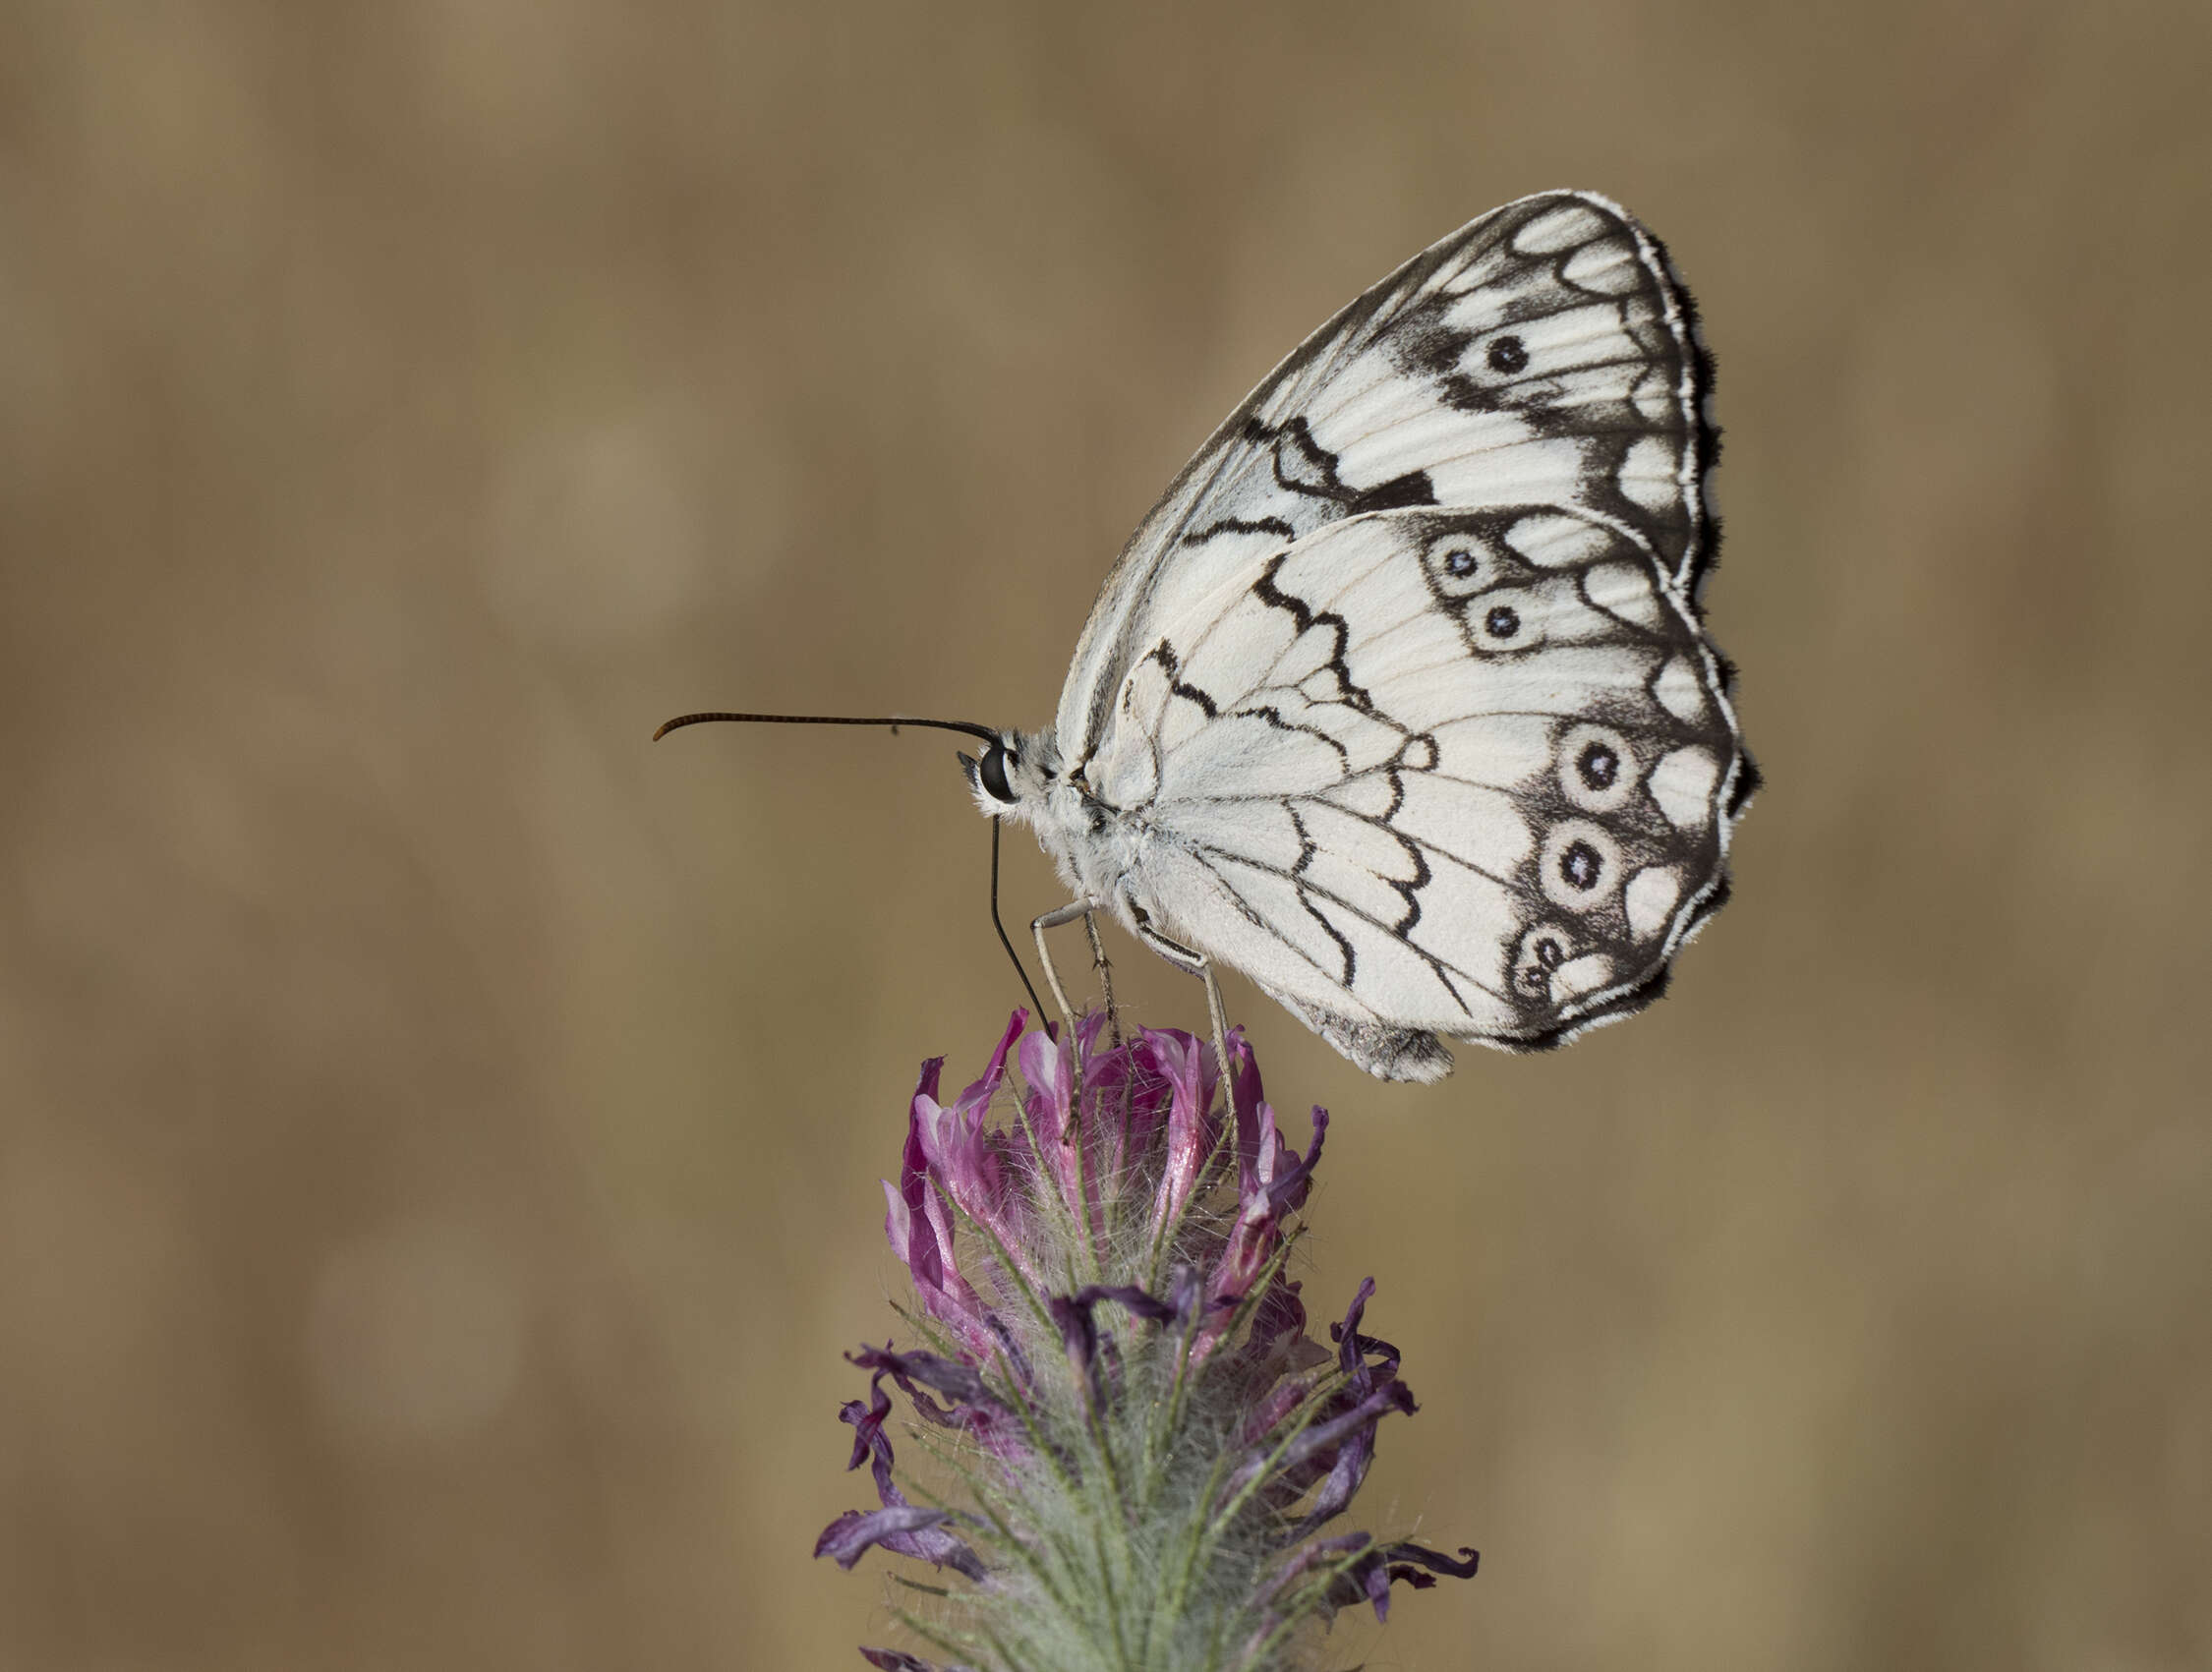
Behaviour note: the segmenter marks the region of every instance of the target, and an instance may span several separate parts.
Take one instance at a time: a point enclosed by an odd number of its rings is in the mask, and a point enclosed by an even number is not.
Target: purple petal
[[[1330,1338],[1340,1344],[1340,1365],[1347,1375],[1358,1377],[1365,1367],[1359,1347],[1358,1326],[1364,1315],[1365,1307],[1375,1292],[1375,1281],[1371,1276],[1363,1280],[1341,1323],[1331,1323]]]
[[[1266,1187],[1267,1200],[1273,1211],[1280,1214],[1302,1207],[1309,1193],[1310,1178],[1319,1161],[1329,1122],[1327,1110],[1315,1105],[1311,1113],[1311,1142],[1309,1152],[1287,1171],[1272,1169]],[[1277,1132],[1278,1156],[1297,1154]]]
[[[924,1106],[934,1108],[944,1058],[925,1060],[910,1103],[908,1127],[902,1152],[899,1194],[907,1214],[909,1245],[903,1256],[917,1281],[938,1285],[943,1281],[940,1254],[923,1216],[928,1187],[926,1157],[921,1135]]]
[[[955,1518],[948,1512],[919,1509],[907,1501],[892,1477],[893,1452],[889,1440],[878,1431],[872,1438],[872,1475],[883,1508],[867,1514],[848,1511],[823,1532],[817,1543],[815,1555],[831,1554],[847,1570],[870,1545],[879,1543],[892,1552],[953,1567],[972,1578],[981,1578],[982,1564],[961,1541],[941,1530],[941,1523]]]
[[[1156,1298],[1138,1286],[1111,1286],[1088,1285],[1072,1297],[1049,1297],[1048,1308],[1061,1333],[1064,1348],[1078,1371],[1087,1373],[1099,1344],[1093,1311],[1100,1300],[1115,1300],[1135,1316],[1153,1322],[1171,1322],[1179,1315],[1175,1304]]]
[[[1390,1575],[1387,1567],[1378,1560],[1362,1564],[1364,1571],[1362,1575],[1366,1596],[1372,1606],[1378,1622],[1386,1622],[1390,1598]]]
[[[1364,1426],[1371,1430],[1380,1417],[1393,1412],[1411,1415],[1417,1409],[1410,1387],[1398,1380],[1382,1385],[1340,1415],[1315,1424],[1301,1433],[1286,1450],[1279,1467],[1286,1469],[1337,1444]]]
[[[962,1342],[980,1356],[990,1353],[992,1320],[979,1296],[960,1273],[937,1253],[941,1212],[927,1210],[917,1221],[897,1189],[884,1181],[887,1204],[886,1235],[894,1251],[905,1264],[926,1311],[957,1331]],[[924,1266],[916,1264],[917,1226]]]
[[[1141,1067],[1135,1049],[1129,1045],[1102,1051],[1094,1050],[1105,1018],[1091,1011],[1078,1028],[1084,1116],[1081,1124],[1087,1164],[1092,1180],[1119,1179],[1127,1172],[1129,1157],[1146,1145],[1157,1123],[1164,1090]]]
[[[1002,1411],[966,1405],[941,1406],[918,1388],[905,1388],[916,1414],[935,1425],[958,1430],[971,1436],[988,1454],[1008,1462],[1026,1456],[1029,1449],[1018,1424]]]
[[[1428,1570],[1461,1579],[1475,1575],[1480,1557],[1472,1548],[1462,1547],[1463,1562],[1415,1544],[1399,1543],[1367,1550],[1355,1564],[1332,1581],[1324,1599],[1331,1611],[1364,1601],[1372,1605],[1378,1620],[1387,1620],[1390,1585],[1400,1582],[1425,1590],[1437,1583]]]
[[[1167,1142],[1164,1169],[1154,1207],[1155,1224],[1173,1224],[1197,1188],[1214,1141],[1214,1128],[1207,1117],[1209,1098],[1203,1067],[1202,1048],[1192,1035],[1165,1030],[1146,1030],[1142,1040],[1155,1069],[1168,1090]]]
[[[1078,1051],[1085,1060],[1096,1054],[1099,1040],[1106,1030],[1109,1018],[1103,1010],[1086,1010],[1077,1023],[1076,1036]]]
[[[1384,1548],[1382,1556],[1392,1564],[1416,1563],[1436,1573],[1461,1579],[1474,1577],[1479,1568],[1480,1552],[1470,1547],[1461,1547],[1458,1560],[1437,1551],[1407,1541],[1401,1541]]]
[[[1024,1029],[1028,1013],[1024,1009],[1017,1008],[1011,1014],[1008,1026],[988,1061],[983,1074],[962,1091],[952,1107],[961,1113],[986,1111],[1003,1077],[1007,1056]]]
[[[1263,1471],[1286,1475],[1363,1429],[1369,1429],[1393,1409],[1409,1414],[1416,1409],[1410,1389],[1403,1382],[1393,1381],[1378,1388],[1341,1414],[1307,1427],[1276,1456],[1272,1445],[1263,1440],[1224,1486],[1224,1497],[1232,1497]]]
[[[1327,1126],[1327,1112],[1317,1107],[1313,1110],[1313,1140],[1309,1154],[1300,1160],[1273,1128],[1272,1111],[1261,1103],[1254,1115],[1270,1144],[1242,1196],[1240,1209],[1214,1275],[1215,1294],[1242,1295],[1256,1281],[1281,1241],[1283,1217],[1303,1203],[1321,1153]]]
[[[878,1371],[871,1379],[869,1404],[864,1405],[858,1400],[847,1402],[840,1411],[840,1420],[851,1423],[855,1430],[853,1448],[847,1467],[848,1470],[855,1469],[874,1452],[879,1452],[888,1464],[891,1454],[890,1442],[881,1430],[892,1409],[890,1398],[882,1389],[883,1372]]]
[[[887,1180],[881,1182],[887,1200],[885,1228],[887,1239],[896,1256],[912,1271],[911,1234],[912,1216],[898,1187]]]
[[[1353,1435],[1342,1444],[1309,1513],[1301,1522],[1293,1536],[1302,1536],[1324,1525],[1346,1509],[1364,1481],[1374,1456],[1375,1428],[1371,1424]]]
[[[1314,1108],[1314,1144],[1309,1156],[1302,1161],[1281,1131],[1272,1108],[1262,1101],[1250,1106],[1249,1114],[1240,1112],[1240,1198],[1248,1207],[1263,1199],[1271,1211],[1279,1213],[1302,1206],[1307,1196],[1310,1175],[1317,1163],[1326,1126],[1326,1112]]]
[[[981,1076],[948,1107],[937,1100],[942,1058],[926,1063],[912,1099],[899,1193],[906,1213],[903,1227],[887,1227],[927,1300],[933,1289],[945,1291],[952,1310],[970,1323],[982,1307],[958,1272],[948,1195],[964,1211],[989,1224],[1004,1243],[1010,1228],[998,1222],[1009,1189],[1000,1148],[984,1127],[988,1108],[1003,1078],[1007,1055],[1026,1021],[1026,1011],[1015,1010]]]
[[[987,1572],[972,1550],[957,1538],[942,1530],[943,1524],[953,1519],[951,1512],[903,1504],[869,1512],[847,1511],[824,1529],[815,1546],[815,1557],[830,1556],[843,1569],[850,1570],[870,1547],[880,1544],[887,1550],[954,1569],[977,1581]]]
[[[948,1294],[973,1299],[979,1307],[979,1299],[959,1270],[955,1248],[952,1218],[944,1197],[938,1190],[928,1188],[925,1182],[923,1194],[923,1216],[927,1223],[938,1254],[939,1272],[936,1286]]]
[[[1141,1033],[1129,1043],[1093,1058],[1085,1067],[1086,1098],[1098,1114],[1092,1127],[1110,1140],[1108,1161],[1144,1151],[1152,1142],[1172,1099],[1171,1088],[1157,1071],[1145,1036]],[[1118,1176],[1118,1166],[1101,1177]]]
[[[959,1402],[1003,1410],[1005,1404],[989,1390],[981,1375],[972,1367],[928,1352],[897,1353],[888,1345],[882,1349],[863,1347],[860,1353],[846,1355],[848,1361],[862,1368],[887,1370],[903,1388],[911,1391],[909,1384],[918,1382]]]
[[[1279,1381],[1263,1395],[1250,1413],[1241,1431],[1241,1443],[1249,1447],[1257,1445],[1300,1407],[1312,1390],[1312,1378],[1292,1375]]]
[[[1347,1568],[1331,1578],[1322,1599],[1324,1607],[1331,1616],[1340,1609],[1366,1602],[1372,1605],[1378,1622],[1387,1622],[1391,1574],[1379,1550],[1368,1549]]]
[[[885,1672],[940,1672],[933,1664],[902,1651],[861,1646],[858,1651],[869,1663]],[[949,1663],[942,1672],[972,1672],[971,1668]]]
[[[1372,1377],[1378,1374],[1395,1376],[1402,1359],[1401,1352],[1395,1345],[1381,1338],[1359,1333],[1352,1334],[1347,1342],[1340,1325],[1331,1324],[1331,1337],[1350,1349],[1352,1374]],[[1347,1355],[1340,1349],[1340,1361]],[[1374,1355],[1373,1362],[1368,1362],[1369,1355]]]
[[[1090,1285],[1079,1291],[1074,1297],[1075,1303],[1087,1309],[1104,1300],[1113,1300],[1136,1317],[1153,1322],[1163,1323],[1172,1321],[1179,1315],[1177,1307],[1172,1301],[1161,1300],[1137,1286],[1112,1286]]]
[[[1066,1129],[1072,1111],[1072,1077],[1065,1049],[1041,1032],[1033,1032],[1020,1039],[1018,1056],[1021,1074],[1027,1088],[1026,1107],[1037,1143],[1048,1147],[1057,1145]]]
[[[1004,1228],[994,1224],[1007,1195],[1007,1182],[999,1147],[993,1144],[985,1124],[988,1111],[1003,1079],[1007,1056],[1022,1029],[1027,1013],[1018,1009],[988,1062],[984,1073],[948,1106],[916,1097],[913,1123],[927,1167],[960,1206],[974,1217],[992,1221],[1004,1240]]]
[[[1267,1138],[1273,1131],[1273,1113],[1265,1107],[1256,1061],[1240,1029],[1235,1029],[1229,1038],[1231,1099],[1236,1122],[1240,1194],[1249,1197],[1258,1186]]]
[[[1055,1296],[1047,1298],[1048,1310],[1061,1335],[1064,1351],[1078,1373],[1087,1375],[1096,1350],[1096,1330],[1091,1307],[1077,1304],[1073,1298]]]
[[[1356,1390],[1362,1393],[1380,1382],[1396,1378],[1401,1360],[1400,1352],[1394,1345],[1380,1338],[1353,1332],[1341,1332],[1341,1326],[1331,1324],[1331,1336],[1341,1342],[1338,1358]]]
[[[1299,1296],[1300,1284],[1279,1279],[1269,1287],[1254,1308],[1245,1351],[1247,1358],[1256,1361],[1266,1357],[1279,1338],[1303,1331],[1308,1316]]]
[[[840,1420],[850,1422],[855,1428],[855,1439],[847,1470],[855,1469],[865,1459],[872,1459],[871,1470],[883,1507],[903,1507],[908,1503],[892,1478],[896,1454],[889,1438],[883,1431],[883,1424],[892,1410],[889,1398],[880,1387],[885,1372],[879,1369],[871,1379],[871,1398],[868,1406],[852,1400],[841,1408]]]

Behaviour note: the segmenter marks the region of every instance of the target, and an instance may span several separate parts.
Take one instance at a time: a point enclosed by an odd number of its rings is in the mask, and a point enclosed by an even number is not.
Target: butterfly
[[[1725,898],[1730,833],[1757,781],[1731,704],[1732,670],[1703,630],[1699,598],[1718,535],[1708,491],[1718,440],[1708,410],[1712,373],[1691,301],[1659,242],[1619,206],[1590,192],[1545,192],[1491,210],[1419,255],[1351,303],[1283,361],[1206,441],[1140,524],[1109,573],[1079,638],[1052,724],[1031,732],[938,721],[986,740],[961,766],[980,811],[1029,826],[1074,898],[1033,925],[1055,996],[1067,1010],[1044,929],[1104,910],[1179,967],[1203,975],[1220,1035],[1216,965],[1239,970],[1350,1060],[1383,1079],[1433,1081],[1453,1067],[1444,1039],[1538,1049],[1641,1009],[1660,992],[1675,953]]]

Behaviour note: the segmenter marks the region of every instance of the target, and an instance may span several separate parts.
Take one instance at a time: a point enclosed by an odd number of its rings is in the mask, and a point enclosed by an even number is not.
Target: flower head
[[[1274,1669],[1304,1663],[1314,1623],[1362,1601],[1385,1617],[1392,1586],[1473,1575],[1476,1561],[1360,1532],[1323,1536],[1365,1480],[1382,1418],[1416,1410],[1395,1347],[1360,1330],[1374,1285],[1364,1283],[1324,1347],[1309,1335],[1299,1285],[1284,1272],[1329,1122],[1317,1107],[1304,1154],[1280,1132],[1248,1045],[1233,1031],[1226,1088],[1209,1044],[1168,1029],[1105,1045],[1106,1018],[1086,1015],[1069,1040],[1032,1030],[1017,1010],[977,1079],[948,1104],[939,1100],[941,1058],[925,1064],[911,1101],[899,1182],[886,1184],[888,1238],[914,1282],[916,1346],[865,1348],[850,1360],[870,1373],[869,1396],[840,1413],[854,1431],[849,1468],[870,1464],[881,1506],[840,1516],[815,1548],[849,1569],[873,1546],[965,1576],[939,1618],[901,1617],[961,1666]],[[923,1440],[959,1483],[951,1497],[917,1505],[894,1482],[888,1381],[908,1398]],[[863,1649],[872,1665],[929,1672],[929,1663],[899,1650]]]

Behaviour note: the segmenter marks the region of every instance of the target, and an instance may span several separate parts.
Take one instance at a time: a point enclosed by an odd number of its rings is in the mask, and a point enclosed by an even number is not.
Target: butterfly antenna
[[[902,724],[963,732],[995,745],[1001,741],[999,731],[979,723],[902,717],[868,718],[797,716],[759,713],[702,712],[679,716],[663,723],[652,736],[656,742],[677,728],[708,722],[861,725],[890,727],[895,733]],[[1001,819],[991,819],[990,909],[994,927],[1030,1000],[1032,1015],[1042,1018],[1045,1012],[1024,966],[1003,925],[998,905]]]
[[[958,731],[994,743],[1000,741],[1000,732],[980,723],[904,717],[864,718],[800,716],[757,713],[702,712],[679,716],[663,723],[653,734],[653,740],[658,741],[675,729],[706,722],[730,722],[888,726],[895,731],[902,726],[911,725]]]

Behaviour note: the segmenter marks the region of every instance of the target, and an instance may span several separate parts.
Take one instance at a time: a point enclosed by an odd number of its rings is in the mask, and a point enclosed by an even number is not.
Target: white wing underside
[[[1087,620],[1055,718],[1056,736],[1071,762],[1083,760],[1108,723],[1113,694],[1159,621],[1177,618],[1257,543],[1271,550],[1343,516],[1398,504],[1485,505],[1546,503],[1615,515],[1644,534],[1686,591],[1708,555],[1704,477],[1715,448],[1702,411],[1706,375],[1689,305],[1656,241],[1621,208],[1590,193],[1549,193],[1523,200],[1476,219],[1366,292],[1292,353],[1210,437],[1130,539]]]
[[[1729,826],[1752,782],[1719,660],[1700,629],[1694,593],[1712,546],[1704,480],[1716,445],[1703,411],[1707,372],[1685,298],[1654,240],[1603,199],[1564,192],[1522,201],[1475,221],[1373,288],[1293,355],[1215,434],[1131,540],[1085,627],[1055,725],[1064,768],[1143,834],[1124,886],[1131,900],[1202,951],[1246,973],[1372,1072],[1428,1079],[1449,1068],[1436,1034],[1513,1045],[1541,1044],[1647,1002],[1675,951],[1722,894]]]

